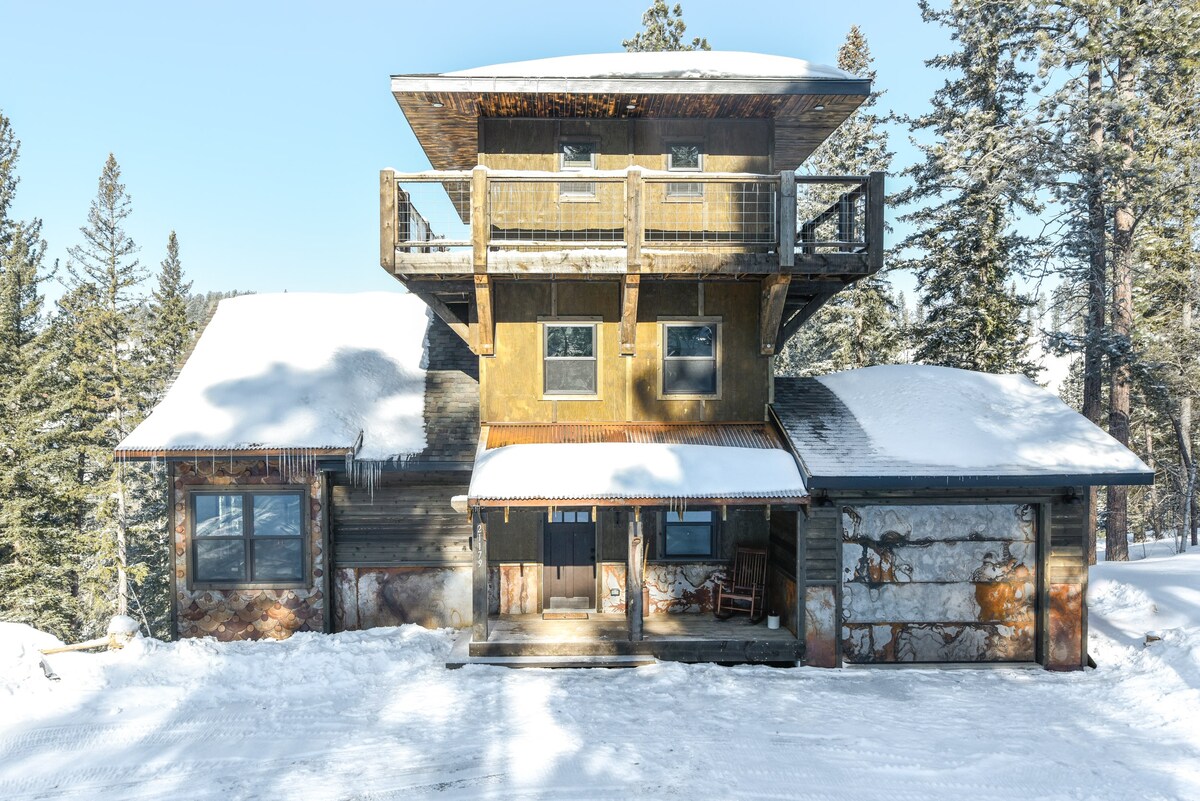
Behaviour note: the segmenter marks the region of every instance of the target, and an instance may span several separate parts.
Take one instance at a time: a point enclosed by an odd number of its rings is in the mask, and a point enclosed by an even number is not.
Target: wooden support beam
[[[776,351],[777,341],[791,279],[790,274],[782,273],[769,276],[763,279],[761,286],[760,321],[760,353],[765,356],[775,355]]]
[[[620,355],[625,356],[633,356],[636,351],[636,334],[640,285],[640,276],[636,274],[629,274],[623,278],[621,316],[619,335],[620,341]]]
[[[380,265],[390,273],[394,274],[396,266],[397,229],[397,214],[396,197],[397,185],[395,172],[390,169],[380,170]]]
[[[488,637],[488,568],[487,545],[487,521],[480,509],[474,509],[473,514],[473,543],[472,624],[472,642],[486,643]]]
[[[796,597],[794,609],[789,611],[794,615],[793,619],[797,638],[803,646],[806,640],[806,626],[805,603],[807,594],[806,545],[806,531],[807,513],[803,510],[795,511],[796,519],[795,531],[796,541],[796,563],[795,568],[796,590]]]
[[[490,237],[490,222],[488,210],[488,177],[487,168],[479,164],[471,172],[470,216],[472,249],[472,265],[474,274],[486,274],[488,265],[488,244]]]
[[[435,293],[414,290],[409,286],[409,291],[428,305],[433,312],[457,335],[470,346],[471,342],[469,323],[462,321]]]
[[[871,172],[868,178],[868,186],[866,220],[866,237],[868,266],[873,274],[884,267],[884,228],[885,172]]]
[[[643,640],[644,611],[642,604],[644,578],[642,550],[644,546],[642,531],[641,510],[636,508],[629,515],[625,597],[629,636],[629,640],[634,642]]]
[[[780,173],[779,243],[778,248],[779,263],[781,270],[785,271],[795,265],[796,226],[797,221],[796,198],[796,176],[794,171],[786,170]]]
[[[794,314],[781,326],[776,344],[775,353],[781,352],[788,339],[798,331],[801,325],[819,310],[821,306],[836,294],[836,290],[818,293],[809,299],[807,303]]]
[[[626,248],[627,270],[630,274],[639,272],[641,265],[641,250],[643,235],[642,196],[643,180],[641,167],[633,167],[628,170],[625,185],[626,190],[624,223],[625,227],[624,236]]]
[[[492,301],[492,287],[489,276],[485,274],[476,274],[474,278],[475,298],[475,309],[478,321],[476,335],[478,356],[491,356],[495,354],[494,335],[494,317]]]

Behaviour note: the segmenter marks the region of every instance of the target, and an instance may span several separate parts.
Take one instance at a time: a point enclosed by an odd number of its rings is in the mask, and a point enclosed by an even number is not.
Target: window
[[[591,516],[589,511],[556,511],[552,512],[551,523],[591,523]]]
[[[712,558],[715,554],[715,532],[714,513],[710,511],[671,511],[667,513],[664,529],[662,554],[664,558]]]
[[[663,340],[662,391],[664,395],[715,396],[718,392],[718,375],[717,354],[719,334],[719,324],[714,322],[696,323],[667,323],[663,325]]]
[[[701,172],[703,168],[703,160],[702,145],[697,142],[673,142],[667,144],[667,170],[674,172]],[[667,184],[667,197],[672,198],[703,198],[703,185],[698,182],[673,182]]]
[[[205,585],[278,584],[292,585],[304,582],[305,547],[304,490],[233,492],[194,491],[191,496],[192,540],[192,582]]]
[[[559,167],[563,172],[590,170],[594,169],[597,146],[596,141],[560,141]],[[595,198],[596,192],[595,182],[560,182],[559,187],[560,195],[567,197]]]
[[[597,395],[596,323],[544,323],[543,328],[544,334],[543,389],[544,395]]]

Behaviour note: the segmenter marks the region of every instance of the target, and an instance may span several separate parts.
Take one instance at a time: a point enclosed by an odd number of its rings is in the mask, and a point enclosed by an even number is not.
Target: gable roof
[[[972,487],[1034,487],[1152,483],[1153,473],[1137,456],[1048,391],[1021,375],[993,375],[951,368],[916,365],[896,365],[865,368],[813,378],[776,378],[773,410],[800,457],[809,489],[898,489]]]
[[[216,451],[302,451],[356,455],[365,460],[412,459],[469,462],[478,424],[478,398],[475,368],[446,337],[461,343],[414,295],[379,293],[297,293],[249,295],[222,300],[169,391],[148,417],[116,447],[119,456],[187,454]],[[432,411],[439,418],[430,425],[426,419]]]
[[[658,118],[753,118],[774,120],[775,169],[794,169],[870,95],[871,82],[836,69],[795,58],[753,53],[718,51],[678,51],[578,55],[488,66],[440,74],[393,75],[391,91],[435,170],[472,169],[478,162],[478,118],[486,117],[649,119]]]

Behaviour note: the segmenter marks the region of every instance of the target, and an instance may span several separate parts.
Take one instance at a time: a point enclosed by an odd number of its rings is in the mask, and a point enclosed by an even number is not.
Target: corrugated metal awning
[[[681,445],[709,445],[713,446],[786,450],[787,447],[773,426],[760,423],[736,423],[714,424],[676,423],[632,424],[612,423],[578,424],[492,424],[488,432],[485,447],[490,449],[519,444],[647,443]]]

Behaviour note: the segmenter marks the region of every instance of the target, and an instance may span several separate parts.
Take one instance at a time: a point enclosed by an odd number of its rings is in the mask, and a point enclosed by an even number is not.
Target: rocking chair
[[[729,619],[735,613],[748,613],[751,623],[759,623],[765,616],[764,603],[767,551],[763,549],[739,547],[737,548],[730,573],[725,579],[718,582],[714,616],[722,620]]]

